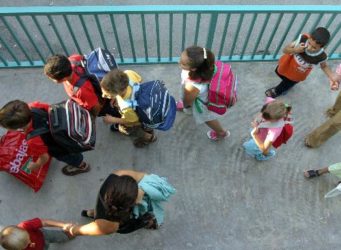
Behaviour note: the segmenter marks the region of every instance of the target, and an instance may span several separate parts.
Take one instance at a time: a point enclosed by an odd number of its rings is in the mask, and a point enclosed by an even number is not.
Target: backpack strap
[[[27,134],[26,139],[28,140],[35,137],[39,136],[43,134],[49,133],[50,131],[48,127],[40,127],[35,129],[29,133]],[[46,116],[46,111],[44,111],[38,108],[32,108],[31,111],[32,112],[40,116]]]

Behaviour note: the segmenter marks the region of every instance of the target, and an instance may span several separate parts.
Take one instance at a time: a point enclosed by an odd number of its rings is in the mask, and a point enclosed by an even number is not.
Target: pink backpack
[[[232,71],[230,64],[224,63],[220,61],[216,61],[217,72],[213,77],[211,81],[209,86],[208,97],[208,105],[207,103],[208,110],[212,111],[218,114],[222,115],[226,112],[228,108],[234,105],[237,100],[237,80]]]

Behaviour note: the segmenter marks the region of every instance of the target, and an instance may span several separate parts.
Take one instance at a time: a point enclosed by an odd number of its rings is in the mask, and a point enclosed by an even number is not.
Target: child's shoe
[[[226,130],[224,136],[218,136],[216,132],[213,130],[211,130],[207,132],[207,134],[208,138],[215,141],[227,138],[230,136],[230,131],[228,130]]]
[[[184,109],[184,105],[182,100],[180,100],[176,102],[176,107],[177,111],[183,111]]]

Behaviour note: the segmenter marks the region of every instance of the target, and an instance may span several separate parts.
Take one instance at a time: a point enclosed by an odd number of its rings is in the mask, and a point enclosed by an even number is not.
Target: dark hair
[[[316,43],[323,47],[328,43],[330,38],[330,34],[328,30],[326,28],[322,27],[319,27],[313,31],[311,35],[311,38],[316,41]]]
[[[130,219],[132,209],[136,202],[137,197],[138,193],[138,186],[136,180],[129,176],[116,176],[107,184],[105,193],[103,195],[103,199],[106,206],[108,215],[115,221],[117,221],[121,224]]]
[[[180,60],[180,64],[184,67],[189,70],[189,77],[194,80],[197,79],[201,79],[201,81],[209,81],[213,77],[215,64],[215,57],[211,50],[206,48],[205,49],[201,47],[197,46],[193,46],[186,48],[184,52],[183,52]],[[206,54],[207,58],[205,60],[204,55],[206,49]]]
[[[25,127],[31,120],[32,118],[32,114],[28,104],[20,100],[13,100],[4,105],[0,110],[0,126],[1,126],[7,129],[17,129]]]
[[[103,89],[112,94],[118,94],[123,92],[128,87],[129,83],[129,79],[127,75],[123,71],[116,69],[112,69],[109,73],[105,75],[100,84]]]
[[[54,55],[50,57],[49,57],[44,67],[44,73],[51,78],[59,81],[66,77],[70,76],[72,73],[72,69],[71,64],[69,60],[66,56],[62,55]]]

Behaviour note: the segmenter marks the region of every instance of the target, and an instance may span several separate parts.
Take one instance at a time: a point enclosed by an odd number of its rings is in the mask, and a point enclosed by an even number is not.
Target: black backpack
[[[41,109],[32,108],[32,113],[43,117],[47,117],[45,123],[36,128],[28,135],[28,139],[36,136],[41,135],[44,141],[44,134],[50,134],[56,144],[68,153],[78,153],[94,149],[96,140],[95,120],[88,111],[80,106],[72,100],[68,100],[63,102],[51,105],[48,113]],[[52,142],[44,142],[48,145]]]

